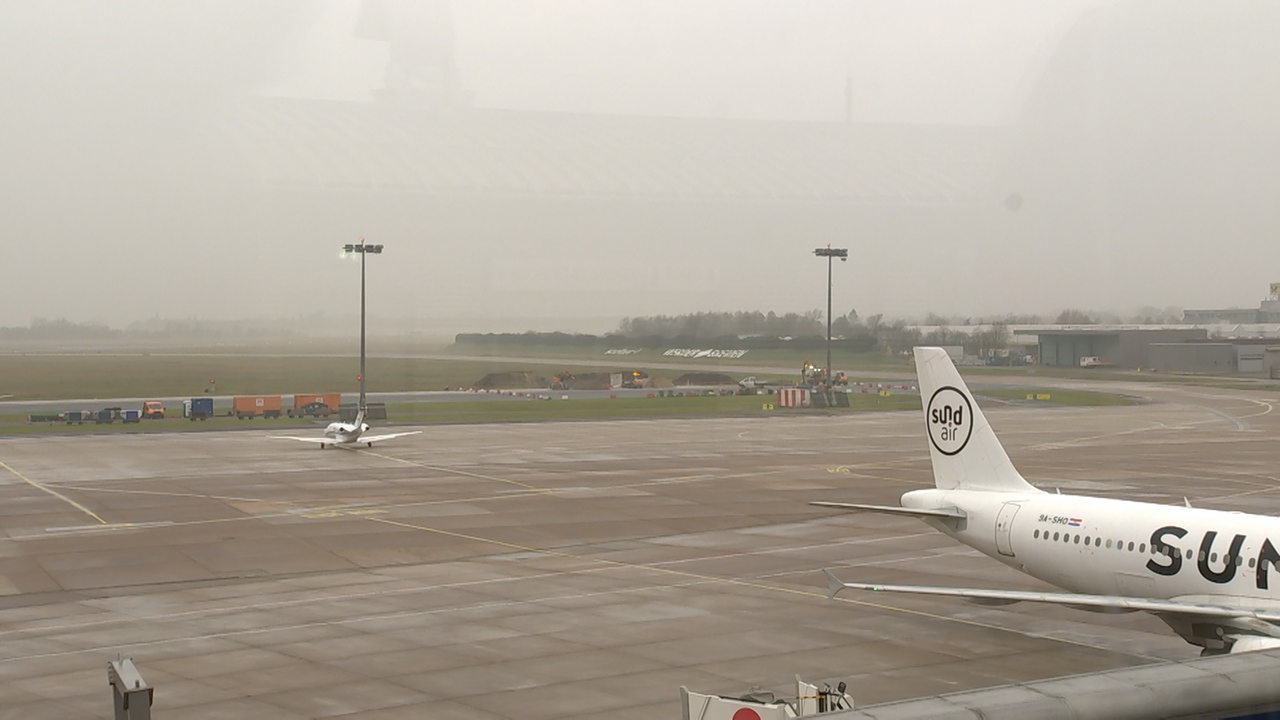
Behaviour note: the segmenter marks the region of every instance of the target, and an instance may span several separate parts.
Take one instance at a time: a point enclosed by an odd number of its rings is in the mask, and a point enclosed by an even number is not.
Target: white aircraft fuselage
[[[286,439],[318,444],[321,449],[330,446],[351,448],[361,443],[370,448],[376,442],[417,434],[422,431],[412,431],[376,434],[369,434],[370,426],[364,421],[365,413],[361,409],[352,423],[337,421],[328,424],[322,435],[317,437],[307,436],[272,436],[278,439]]]
[[[1240,513],[1073,495],[928,489],[909,492],[900,499],[904,507],[957,507],[968,516],[962,521],[927,519],[928,524],[989,556],[1045,582],[1079,593],[1189,599],[1204,603],[1225,597],[1280,609],[1280,572],[1274,564],[1280,559],[1280,519]]]
[[[1184,639],[1211,654],[1280,646],[1280,517],[1095,497],[1047,493],[1027,483],[1014,467],[944,349],[916,347],[915,356],[936,488],[906,492],[897,507],[822,501],[815,505],[917,518],[993,559],[1068,592],[1050,592],[843,582],[827,571],[831,595],[849,589],[951,596],[985,604],[1005,604],[1024,601],[1065,605],[1098,612],[1148,611],[1160,618]]]
[[[323,435],[334,444],[350,444],[358,442],[362,434],[370,429],[367,423],[354,423],[332,422],[326,428]]]

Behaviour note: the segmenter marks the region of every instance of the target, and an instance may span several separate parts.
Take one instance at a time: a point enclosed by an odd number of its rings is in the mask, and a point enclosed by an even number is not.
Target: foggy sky
[[[370,260],[370,317],[416,318],[457,331],[495,329],[609,329],[625,316],[728,310],[805,311],[825,306],[825,268],[811,250],[829,244],[851,248],[852,262],[836,268],[835,310],[901,316],[1052,312],[1069,307],[1126,312],[1140,306],[1253,307],[1280,276],[1277,139],[1280,11],[1265,2],[1230,2],[1207,7],[1153,0],[957,1],[503,0],[284,0],[201,3],[55,1],[0,5],[0,64],[5,110],[0,116],[8,252],[0,273],[0,325],[22,325],[37,317],[125,324],[144,318],[348,317],[358,302],[358,265],[337,259],[338,246],[362,237],[387,245],[387,254]],[[839,215],[792,226],[769,220],[729,238],[695,212],[656,204],[649,213],[685,213],[658,224],[665,234],[638,244],[625,218],[602,213],[576,235],[548,209],[503,224],[486,217],[511,206],[471,199],[477,222],[437,224],[383,210],[402,199],[326,196],[324,211],[280,201],[226,151],[239,137],[273,128],[238,126],[265,97],[373,107],[386,87],[399,83],[428,88],[465,108],[786,123],[800,137],[827,123],[982,127],[994,148],[983,186],[963,209]],[[448,206],[450,198],[407,199],[405,207]]]

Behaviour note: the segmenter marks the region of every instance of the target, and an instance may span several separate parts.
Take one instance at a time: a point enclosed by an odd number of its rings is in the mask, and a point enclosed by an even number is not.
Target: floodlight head
[[[383,250],[384,246],[380,244],[375,245],[362,242],[357,244],[344,244],[343,251],[347,253],[372,254],[381,254]]]
[[[847,259],[848,251],[846,248],[835,248],[827,247],[813,250],[815,255],[821,257],[826,257],[830,258],[835,257],[843,259],[841,260]]]

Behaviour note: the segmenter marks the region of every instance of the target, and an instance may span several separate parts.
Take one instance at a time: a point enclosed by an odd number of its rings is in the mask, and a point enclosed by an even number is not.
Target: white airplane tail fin
[[[950,489],[1039,492],[1018,473],[945,350],[937,347],[916,347],[914,351],[920,392],[924,412],[935,483],[939,489]]]

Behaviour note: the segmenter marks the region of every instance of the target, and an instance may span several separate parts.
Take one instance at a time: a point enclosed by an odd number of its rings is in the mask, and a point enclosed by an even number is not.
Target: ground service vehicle
[[[198,419],[203,420],[213,417],[214,412],[213,407],[213,398],[209,397],[196,397],[184,402],[184,417],[193,421]]]
[[[648,374],[642,371],[637,370],[633,370],[621,374],[621,380],[620,385],[624,388],[643,388],[647,386],[649,379]]]
[[[287,412],[291,417],[295,416],[300,417],[328,417],[331,413],[329,406],[322,402],[312,402],[295,409],[291,409]]]
[[[327,417],[332,414],[337,414],[341,404],[341,393],[324,393],[320,394],[295,394],[293,398],[293,407],[287,412],[290,417],[302,417],[306,416],[319,417]]]
[[[801,382],[810,385],[820,385],[826,383],[828,376],[828,369],[819,367],[810,362],[806,361],[802,366],[801,377]]]
[[[163,419],[165,416],[165,409],[163,403],[157,400],[149,400],[143,402],[141,413],[142,419]]]
[[[254,396],[235,396],[232,400],[232,414],[241,419],[258,417],[271,418],[281,418],[281,396],[277,395],[270,396],[256,395]]]

